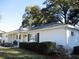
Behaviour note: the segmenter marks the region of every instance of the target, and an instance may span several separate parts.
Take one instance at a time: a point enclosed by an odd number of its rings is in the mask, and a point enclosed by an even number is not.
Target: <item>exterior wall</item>
[[[60,27],[60,28],[52,28],[52,29],[36,30],[36,31],[32,31],[28,33],[31,34],[31,37],[30,37],[31,41],[28,42],[36,42],[36,40],[34,40],[35,39],[35,36],[36,34],[39,33],[39,42],[46,42],[46,41],[56,42],[58,45],[64,45],[66,47],[67,46],[67,40],[66,40],[66,31],[64,27],[62,28]],[[33,40],[32,39],[33,39]]]
[[[39,42],[43,42],[48,41],[55,42],[59,45],[62,45],[67,48],[71,49],[75,46],[79,46],[79,29],[75,28],[74,26],[68,25],[62,25],[64,26],[59,26],[55,27],[47,28],[40,29],[29,31],[29,35],[30,33],[32,37],[29,39],[34,39],[35,37],[36,34],[39,33]],[[33,40],[32,42],[36,42],[37,41]],[[71,33],[72,31],[72,35]]]
[[[8,36],[5,32],[3,35],[3,40],[6,42],[8,42]]]
[[[74,29],[66,29],[67,31],[67,35],[68,45],[67,43],[68,47],[69,48],[73,48],[75,46],[79,46],[79,31]],[[72,34],[72,32],[73,32],[73,33]]]
[[[66,36],[66,32],[64,28],[58,28],[60,29],[55,29],[42,31],[39,33],[39,41],[42,42],[48,41],[55,42],[59,45],[62,45],[66,46],[67,44]]]
[[[0,43],[3,43],[3,39],[4,33],[3,31],[0,31]]]
[[[2,33],[0,33],[0,43],[1,43],[3,38]]]
[[[25,33],[21,33],[17,32],[19,33],[9,33],[8,32],[6,41],[9,43],[13,43],[13,41],[16,41],[14,40],[18,41],[19,39],[19,42],[27,42],[28,40],[28,36],[27,35],[29,34]],[[26,35],[26,36],[25,37],[25,35]]]
[[[12,34],[7,34],[7,43],[12,43],[13,41]]]

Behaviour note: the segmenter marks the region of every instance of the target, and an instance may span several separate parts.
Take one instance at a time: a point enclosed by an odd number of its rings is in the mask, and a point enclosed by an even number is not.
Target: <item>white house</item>
[[[47,41],[56,42],[57,45],[62,45],[66,48],[73,48],[75,46],[79,46],[79,29],[75,27],[70,25],[60,24],[52,24],[54,25],[51,24],[49,25],[47,25],[39,27],[33,28],[28,31],[29,35],[29,42],[43,42]]]
[[[15,41],[24,42],[28,42],[28,35],[27,31],[23,30],[16,29],[18,30],[11,31],[6,33],[6,42],[11,43],[13,43]]]
[[[0,31],[0,43],[3,43],[4,39],[4,34],[5,32],[1,30]]]
[[[65,24],[67,25],[63,24],[46,24],[48,25],[43,25],[39,27],[34,28],[30,28],[29,30],[25,28],[20,28],[20,29],[9,32],[5,33],[7,32],[4,32],[3,39],[4,40],[6,41],[4,42],[13,43],[16,39],[16,41],[21,42],[44,42],[48,41],[52,42],[56,42],[57,45],[62,45],[66,48],[73,48],[75,46],[79,46],[79,29],[78,28],[71,25]],[[2,41],[2,31],[0,31],[1,35],[0,33],[0,38]]]

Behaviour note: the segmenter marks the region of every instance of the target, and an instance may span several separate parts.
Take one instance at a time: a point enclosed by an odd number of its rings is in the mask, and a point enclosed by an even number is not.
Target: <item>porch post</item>
[[[28,43],[29,41],[29,33],[28,35]]]
[[[37,41],[39,44],[39,33],[37,33]]]
[[[14,40],[13,36],[13,32],[11,35],[12,41],[12,45]]]
[[[19,38],[19,32],[18,35],[18,41],[17,39],[18,43],[18,46],[16,47],[19,47],[19,41],[20,43]]]

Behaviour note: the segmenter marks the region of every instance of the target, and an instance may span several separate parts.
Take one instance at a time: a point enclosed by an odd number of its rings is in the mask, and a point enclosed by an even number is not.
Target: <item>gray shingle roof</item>
[[[33,30],[45,28],[53,27],[61,25],[65,25],[64,24],[58,23],[49,23],[51,24],[47,24],[35,27],[29,29],[29,30]]]

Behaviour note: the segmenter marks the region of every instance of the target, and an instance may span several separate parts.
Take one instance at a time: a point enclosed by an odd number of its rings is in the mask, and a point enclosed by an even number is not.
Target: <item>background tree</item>
[[[30,7],[26,7],[25,12],[23,16],[23,20],[22,25],[24,27],[28,26],[31,27],[35,27],[40,26],[40,25],[49,23],[53,22],[57,22],[56,17],[52,16],[54,15],[51,15],[50,11],[46,8],[43,8],[41,9],[37,6],[34,6]]]
[[[54,15],[54,13],[51,13],[51,10],[50,12],[48,8],[42,8],[41,11],[43,15],[44,20],[46,24],[53,22],[56,23],[59,21],[57,19]]]
[[[70,14],[75,14],[71,12],[76,12],[76,11],[74,11],[75,10],[79,9],[79,0],[47,0],[43,3],[46,4],[46,8],[49,9],[49,11],[51,11],[51,13],[54,13],[55,16],[60,19],[63,19],[64,21],[63,23],[68,24],[69,23],[70,24],[70,22],[69,21],[71,21],[71,23],[73,23],[72,26],[75,22],[73,22],[73,20],[70,19],[71,16],[70,16]],[[75,21],[77,21],[78,22],[78,19],[75,19]],[[73,16],[73,18],[77,16]],[[70,11],[73,10],[73,11]],[[69,14],[69,13],[71,13]]]
[[[71,10],[68,18],[69,20],[68,19],[68,24],[74,25],[75,26],[79,21],[79,8],[77,9],[75,9]]]
[[[22,26],[26,27],[27,26],[31,27],[35,27],[39,26],[43,24],[46,25],[44,24],[48,24],[52,22],[53,23],[59,23],[66,24],[70,24],[76,26],[74,25],[78,24],[79,20],[79,0],[47,0],[43,3],[47,6],[41,9],[37,6],[26,7],[25,10],[25,14],[24,12],[23,19]]]
[[[25,14],[23,16],[23,20],[22,25],[25,26],[34,27],[40,25],[42,22],[42,17],[43,17],[40,10],[42,10],[37,6],[34,6],[30,7],[26,7],[25,12]]]

